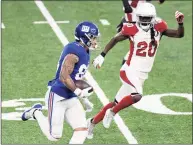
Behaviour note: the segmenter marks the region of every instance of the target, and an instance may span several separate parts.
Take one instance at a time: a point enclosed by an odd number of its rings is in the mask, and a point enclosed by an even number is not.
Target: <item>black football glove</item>
[[[160,5],[161,4],[164,3],[165,0],[159,0]]]

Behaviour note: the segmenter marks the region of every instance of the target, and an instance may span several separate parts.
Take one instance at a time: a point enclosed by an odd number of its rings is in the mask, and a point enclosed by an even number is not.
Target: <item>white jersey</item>
[[[133,24],[129,23],[124,25],[121,32],[124,35],[128,35],[130,39],[130,49],[128,58],[126,62],[128,66],[138,71],[143,72],[147,72],[147,73],[151,71],[154,61],[161,36],[161,33],[167,29],[167,25],[163,20],[159,19],[157,23],[154,26],[155,33],[155,37],[154,37],[156,41],[154,45],[152,44],[151,39],[151,35],[150,30],[147,32],[146,32],[140,28],[137,24]]]

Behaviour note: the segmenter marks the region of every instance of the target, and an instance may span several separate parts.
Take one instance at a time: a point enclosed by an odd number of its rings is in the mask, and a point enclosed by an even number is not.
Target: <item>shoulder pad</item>
[[[126,23],[124,24],[123,25],[123,29],[122,27],[121,33],[124,35],[134,36],[138,31],[138,29],[135,24],[130,23]]]
[[[156,22],[154,26],[155,30],[157,30],[157,31],[162,33],[163,32],[166,30],[167,30],[168,26],[167,28],[167,23],[163,20],[160,18],[156,18]]]

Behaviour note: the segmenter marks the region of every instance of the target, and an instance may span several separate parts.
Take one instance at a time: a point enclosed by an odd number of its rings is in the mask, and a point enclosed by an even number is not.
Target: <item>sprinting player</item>
[[[137,8],[141,3],[150,2],[153,0],[122,0],[123,4],[123,9],[125,14],[120,23],[117,27],[117,32],[118,34],[121,30],[123,26],[123,23],[129,22],[131,23],[135,23],[136,21],[136,15],[135,13]],[[124,64],[128,57],[129,53],[127,53],[124,57],[122,61],[122,65]],[[161,4],[163,4],[165,0],[156,0]]]
[[[143,3],[136,11],[137,20],[136,24],[128,23],[124,25],[120,33],[114,36],[106,46],[102,53],[94,59],[93,64],[96,68],[100,68],[104,61],[105,56],[108,52],[110,50],[119,42],[124,40],[129,39],[130,43],[130,47],[129,56],[125,64],[121,67],[120,72],[120,78],[122,82],[122,86],[117,93],[113,102],[111,102],[102,108],[100,112],[91,119],[88,120],[88,138],[92,138],[94,126],[102,120],[104,127],[108,128],[110,125],[112,120],[116,113],[125,108],[128,107],[137,102],[142,98],[144,81],[148,78],[148,74],[151,70],[154,62],[155,57],[160,41],[161,37],[165,35],[166,36],[176,38],[182,38],[184,35],[184,30],[183,23],[184,15],[180,12],[176,11],[175,16],[178,23],[178,29],[176,30],[172,29],[168,29],[165,21],[161,19],[156,17],[156,10],[153,4],[147,3]]]
[[[59,59],[56,73],[55,78],[48,83],[48,90],[45,96],[46,100],[46,103],[48,107],[48,118],[43,115],[42,110],[42,104],[36,104],[30,109],[26,111],[22,114],[22,120],[24,121],[28,120],[33,117],[35,119],[36,119],[43,133],[48,139],[52,141],[56,141],[62,137],[63,127],[63,123],[64,119],[67,121],[74,131],[71,139],[69,144],[83,144],[86,138],[87,134],[87,124],[86,120],[85,111],[82,105],[79,100],[79,98],[82,99],[91,95],[94,92],[91,92],[92,86],[82,90],[76,87],[74,81],[83,79],[88,67],[90,58],[90,54],[89,49],[95,49],[97,45],[97,39],[99,35],[99,31],[98,27],[94,24],[86,21],[81,23],[76,27],[75,32],[75,41],[66,45],[63,50]]]

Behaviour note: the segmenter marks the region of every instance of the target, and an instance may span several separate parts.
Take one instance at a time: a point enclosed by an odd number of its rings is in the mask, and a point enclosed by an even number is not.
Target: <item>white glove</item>
[[[93,102],[92,104],[88,99],[89,98],[82,98],[82,101],[85,106],[86,110],[86,112],[91,112],[92,111],[94,104],[93,106]]]
[[[92,87],[88,87],[88,88],[82,90],[78,88],[76,88],[74,92],[78,97],[83,98],[87,97],[93,94],[93,88]]]
[[[93,64],[96,69],[100,69],[100,68],[102,65],[104,61],[104,57],[102,55],[98,55],[93,61]]]

